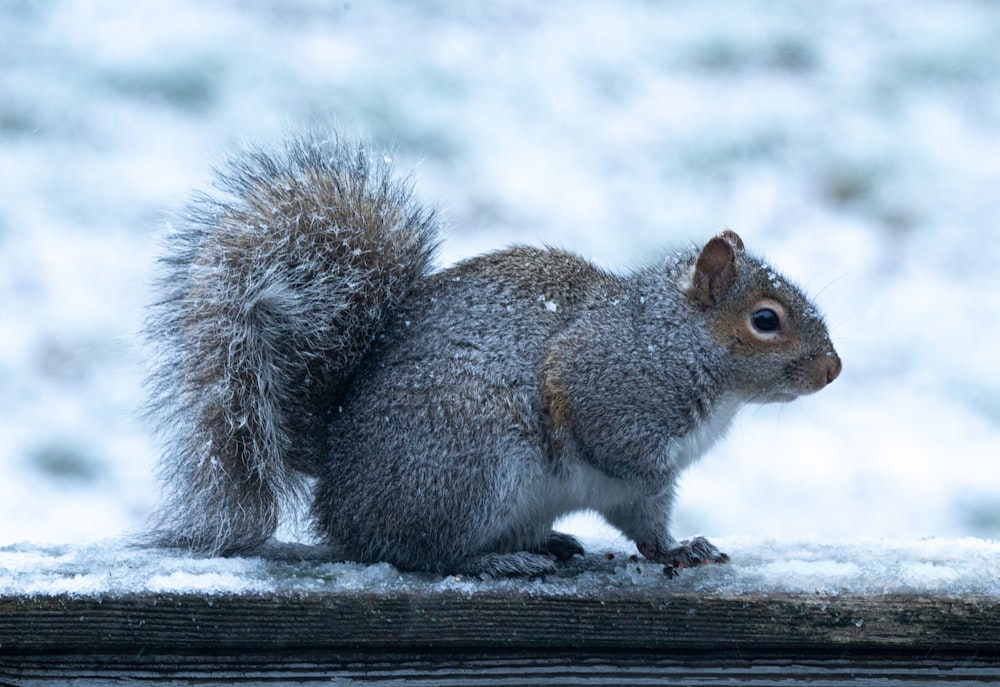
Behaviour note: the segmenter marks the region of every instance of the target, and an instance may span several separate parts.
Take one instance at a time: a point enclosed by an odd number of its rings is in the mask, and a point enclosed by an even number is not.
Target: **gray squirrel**
[[[403,570],[493,576],[544,575],[583,550],[576,538],[551,529],[557,517],[586,508],[597,512],[632,540],[645,558],[679,567],[729,559],[703,537],[678,542],[670,533],[675,486],[682,471],[711,447],[744,404],[786,401],[820,390],[840,375],[841,364],[820,314],[798,288],[744,248],[741,238],[727,229],[697,249],[684,250],[625,276],[614,275],[567,251],[518,246],[472,258],[440,271],[431,269],[440,234],[437,214],[414,199],[411,180],[393,175],[390,162],[340,138],[292,137],[277,152],[249,149],[217,172],[217,192],[198,196],[167,240],[156,303],[151,305],[146,331],[155,351],[149,407],[158,419],[164,446],[160,469],[166,493],[149,536],[154,544],[218,556],[251,551],[271,537],[288,502],[312,490],[311,523],[338,559],[390,563]]]

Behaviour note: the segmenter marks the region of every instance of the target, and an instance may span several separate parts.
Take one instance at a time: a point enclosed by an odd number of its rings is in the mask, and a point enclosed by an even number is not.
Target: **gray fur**
[[[159,283],[164,297],[152,306],[146,330],[155,348],[156,370],[150,381],[151,411],[159,421],[166,448],[160,465],[167,495],[157,519],[153,541],[212,554],[243,551],[267,540],[277,525],[281,501],[301,488],[303,474],[315,473],[324,461],[329,408],[345,390],[345,383],[387,318],[428,270],[438,236],[434,214],[413,202],[408,184],[392,177],[387,165],[372,161],[362,149],[335,140],[293,139],[278,156],[251,149],[218,172],[218,193],[199,197],[169,237]]]
[[[680,566],[728,559],[703,538],[680,544],[669,534],[675,484],[682,470],[706,451],[747,401],[786,400],[821,388],[839,373],[840,365],[821,319],[799,290],[745,250],[732,232],[631,275],[612,275],[567,252],[520,247],[485,255],[433,274],[427,269],[437,238],[433,215],[412,201],[409,190],[357,148],[301,138],[277,158],[253,151],[222,173],[223,198],[202,198],[171,241],[163,284],[167,296],[153,308],[149,331],[160,355],[153,383],[153,409],[164,421],[167,438],[163,464],[168,493],[153,540],[209,553],[229,553],[253,547],[272,535],[282,498],[299,490],[303,474],[316,476],[312,513],[318,535],[350,560],[387,561],[403,569],[497,575],[545,575],[554,561],[582,552],[577,541],[551,529],[556,517],[580,509],[595,509],[631,538],[645,556]],[[777,300],[788,312],[786,333],[774,343],[743,334],[748,310],[761,298]]]

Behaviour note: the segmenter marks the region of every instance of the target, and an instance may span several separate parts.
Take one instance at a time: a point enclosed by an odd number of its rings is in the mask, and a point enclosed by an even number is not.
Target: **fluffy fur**
[[[160,423],[165,447],[160,469],[167,494],[152,537],[159,543],[213,554],[238,552],[260,544],[276,530],[280,505],[325,458],[326,428],[331,408],[343,393],[346,381],[387,318],[429,270],[438,232],[435,215],[413,201],[409,183],[393,178],[387,163],[372,160],[363,149],[338,141],[297,138],[277,155],[250,149],[217,173],[217,194],[199,196],[168,238],[159,285],[165,297],[151,307],[146,332],[155,349],[156,371],[150,381],[151,411]]]

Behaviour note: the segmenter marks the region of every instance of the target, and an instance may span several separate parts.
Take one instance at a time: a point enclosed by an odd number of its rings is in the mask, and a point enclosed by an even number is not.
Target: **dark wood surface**
[[[636,684],[670,678],[700,685],[715,680],[751,679],[765,685],[771,680],[809,677],[813,684],[844,684],[866,679],[922,681],[1000,679],[1000,599],[987,596],[948,597],[917,594],[862,595],[789,593],[721,595],[645,587],[576,595],[534,591],[530,587],[469,593],[449,591],[320,592],[212,595],[150,593],[92,597],[44,596],[0,598],[0,684],[62,684],[69,675],[83,685],[122,678],[211,683],[239,679],[242,683],[355,681],[418,684]]]

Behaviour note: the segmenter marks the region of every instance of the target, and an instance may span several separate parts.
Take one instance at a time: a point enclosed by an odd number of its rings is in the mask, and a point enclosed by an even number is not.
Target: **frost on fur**
[[[161,299],[151,306],[146,330],[156,359],[150,381],[149,413],[158,420],[164,447],[160,469],[167,496],[156,517],[152,539],[158,545],[183,547],[209,554],[227,554],[255,547],[274,533],[283,501],[298,492],[303,476],[313,473],[325,443],[324,428],[344,383],[389,314],[428,271],[437,240],[436,216],[413,201],[410,183],[392,177],[387,162],[374,162],[363,149],[339,142],[296,137],[278,154],[250,149],[217,172],[216,193],[197,197],[176,229],[169,234],[158,283]]]

